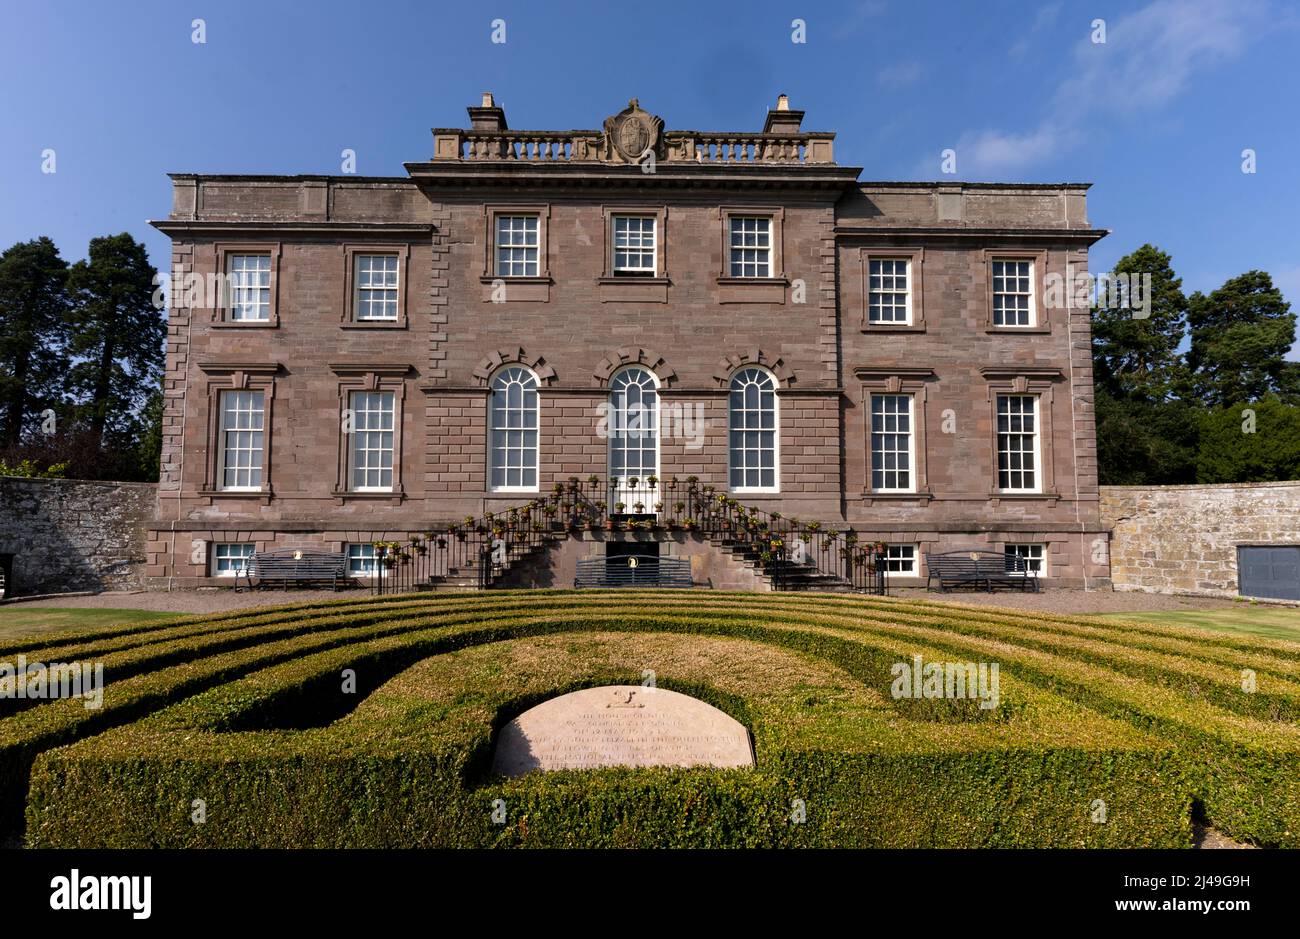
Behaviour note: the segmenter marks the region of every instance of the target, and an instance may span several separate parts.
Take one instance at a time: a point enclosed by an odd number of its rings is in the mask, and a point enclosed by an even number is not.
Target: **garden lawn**
[[[1146,612],[1101,614],[1095,618],[1102,620],[1143,621],[1166,625],[1185,626],[1295,641],[1300,641],[1300,609],[1270,605],[1241,603],[1237,608],[1222,610],[1151,611]]]
[[[53,632],[72,631],[128,624],[146,625],[158,621],[178,618],[175,613],[122,608],[75,608],[35,607],[17,604],[0,607],[0,642]]]

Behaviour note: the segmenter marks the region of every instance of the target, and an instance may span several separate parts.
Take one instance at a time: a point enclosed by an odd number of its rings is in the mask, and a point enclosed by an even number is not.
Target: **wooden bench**
[[[333,590],[350,581],[346,572],[347,560],[345,554],[308,548],[280,549],[254,553],[248,563],[236,573],[236,589],[242,576],[251,590],[255,578],[259,587],[267,586],[273,583],[293,584],[330,582]]]
[[[989,551],[965,550],[925,555],[928,590],[931,580],[937,580],[942,593],[950,587],[992,591],[998,586],[1016,587],[1022,590],[1039,590],[1038,579],[1022,557]]]

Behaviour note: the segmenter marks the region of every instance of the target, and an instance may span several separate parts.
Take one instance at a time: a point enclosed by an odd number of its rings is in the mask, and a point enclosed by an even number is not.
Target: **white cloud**
[[[1007,174],[1061,154],[1086,138],[1085,127],[1095,131],[1117,115],[1136,116],[1158,108],[1184,92],[1195,73],[1241,55],[1252,38],[1264,34],[1269,22],[1268,0],[1158,0],[1107,25],[1105,44],[1094,44],[1086,34],[1073,47],[1071,75],[1051,93],[1049,113],[1028,131],[1011,131],[989,128],[962,134],[957,145],[959,174],[967,178]],[[1037,19],[1029,34],[1041,28]]]
[[[1009,49],[1009,55],[1017,58],[1023,56],[1030,48],[1038,34],[1055,22],[1064,5],[1063,0],[1059,0],[1040,9],[1025,35],[1018,39]]]
[[[898,88],[913,84],[919,79],[922,73],[922,69],[920,63],[908,61],[882,68],[876,75],[877,83],[885,87]]]

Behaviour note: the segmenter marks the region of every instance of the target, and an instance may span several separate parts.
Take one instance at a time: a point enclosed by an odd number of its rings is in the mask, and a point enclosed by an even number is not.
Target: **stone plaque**
[[[535,770],[584,769],[618,766],[708,766],[730,768],[755,765],[748,732],[742,724],[720,710],[693,697],[664,689],[625,685],[585,689],[548,700],[518,716],[500,731],[494,757],[494,771],[511,777]]]

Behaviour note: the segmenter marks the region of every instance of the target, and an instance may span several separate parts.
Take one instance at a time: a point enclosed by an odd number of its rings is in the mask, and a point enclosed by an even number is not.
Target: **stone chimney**
[[[491,92],[483,92],[482,101],[479,107],[470,106],[467,110],[471,121],[471,130],[502,131],[508,129],[503,109],[496,105]]]
[[[767,115],[762,133],[791,134],[799,133],[804,114],[803,110],[790,110],[788,96],[783,93],[778,96],[776,108],[768,110]]]

